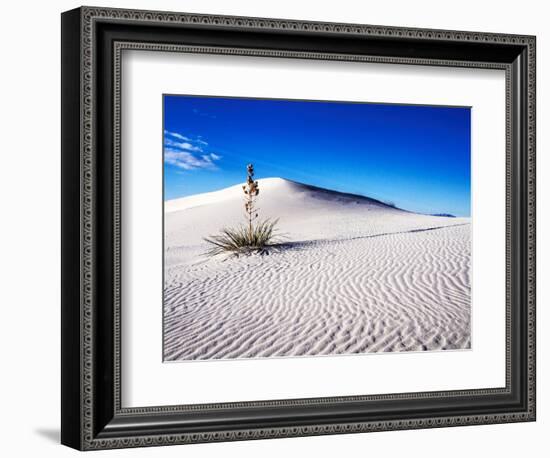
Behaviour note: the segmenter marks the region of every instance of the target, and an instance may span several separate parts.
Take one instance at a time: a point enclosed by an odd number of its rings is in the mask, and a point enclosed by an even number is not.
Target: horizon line
[[[363,194],[341,191],[334,189],[322,187],[315,185],[301,182],[287,178],[275,176],[271,176],[269,177],[259,178],[255,181],[268,180],[281,180],[316,189],[323,191],[349,196],[362,198],[371,200],[389,207],[409,213],[431,216],[454,217],[471,218],[471,214],[464,216],[460,216],[446,212],[438,212],[432,213],[418,212],[399,207],[390,200],[386,201],[368,196]],[[222,188],[199,193],[185,195],[171,199],[163,199],[163,202],[167,202],[197,196],[202,194],[206,194],[218,192],[244,184],[245,180]]]

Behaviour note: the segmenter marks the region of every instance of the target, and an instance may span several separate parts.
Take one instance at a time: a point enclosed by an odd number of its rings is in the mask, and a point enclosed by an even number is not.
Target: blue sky
[[[470,108],[450,107],[236,98],[164,95],[164,152],[165,200],[221,189],[245,181],[246,163],[254,163],[257,178],[280,177],[329,189],[357,194],[392,202],[400,208],[421,213],[449,213],[459,216],[470,216]]]

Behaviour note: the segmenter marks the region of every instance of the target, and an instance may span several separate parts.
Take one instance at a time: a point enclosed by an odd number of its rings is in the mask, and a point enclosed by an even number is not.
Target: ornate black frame
[[[535,421],[535,37],[527,36],[234,17],[84,7],[62,13],[62,443],[81,450],[404,429],[524,421]],[[507,285],[507,379],[506,388],[361,396],[143,408],[121,408],[120,397],[120,57],[123,49],[131,49],[344,60],[504,69],[506,73],[507,121],[507,228],[506,267]]]

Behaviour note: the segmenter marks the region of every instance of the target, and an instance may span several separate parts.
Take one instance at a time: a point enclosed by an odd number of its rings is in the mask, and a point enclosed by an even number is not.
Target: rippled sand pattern
[[[165,361],[327,355],[378,352],[465,349],[470,347],[470,219],[428,217],[368,203],[351,206],[345,200],[327,205],[345,207],[335,220],[330,210],[321,214],[299,215],[292,211],[286,216],[303,219],[301,226],[315,222],[312,239],[290,237],[286,245],[263,256],[257,255],[234,258],[205,258],[199,254],[205,248],[197,241],[185,246],[185,237],[168,236],[165,266],[164,355]],[[199,227],[192,208],[175,212],[166,218],[167,234],[184,232]],[[312,198],[309,188],[303,197],[304,202]]]

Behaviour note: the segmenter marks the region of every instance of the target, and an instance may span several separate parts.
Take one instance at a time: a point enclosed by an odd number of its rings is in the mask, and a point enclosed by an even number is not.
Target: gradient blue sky
[[[459,216],[470,216],[470,108],[260,99],[164,95],[164,191],[166,200],[220,189],[245,181],[247,163],[254,163],[257,178],[280,177],[325,188],[362,195],[393,203],[403,209],[423,213],[449,213]]]

